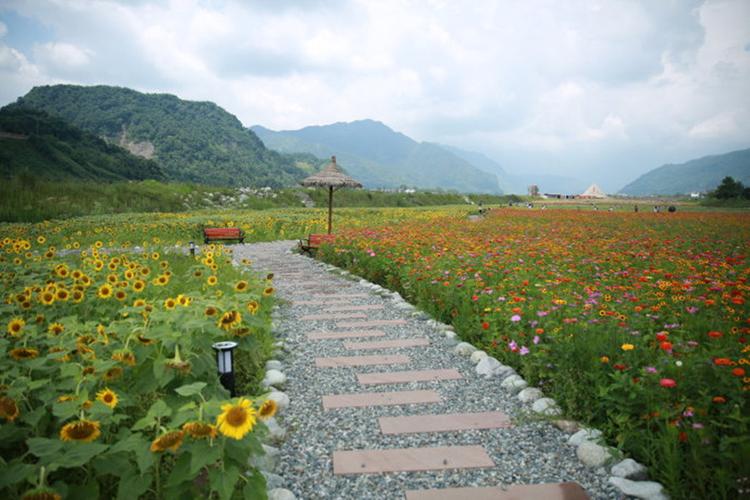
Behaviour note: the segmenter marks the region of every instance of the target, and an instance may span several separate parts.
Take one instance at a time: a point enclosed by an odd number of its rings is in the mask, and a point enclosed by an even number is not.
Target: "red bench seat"
[[[244,242],[245,233],[239,228],[203,228],[203,233],[204,241],[207,245],[210,241],[223,240],[238,240],[240,244]]]
[[[333,243],[335,240],[335,235],[331,234],[310,234],[307,240],[300,240],[299,247],[302,253],[307,253],[312,256],[312,250],[316,250],[322,245],[328,243]]]

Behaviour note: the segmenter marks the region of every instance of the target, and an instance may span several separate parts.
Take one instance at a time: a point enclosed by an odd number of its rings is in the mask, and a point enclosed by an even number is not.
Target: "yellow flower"
[[[10,335],[14,336],[18,336],[22,333],[23,328],[26,324],[23,318],[15,317],[8,323],[7,327],[7,331]]]
[[[0,399],[0,417],[7,419],[5,420],[11,422],[19,416],[20,412],[16,402],[11,398],[7,396],[2,396]]]
[[[55,300],[55,294],[50,291],[45,291],[40,294],[40,301],[45,305],[51,305]]]
[[[170,310],[171,310],[175,309],[177,302],[172,298],[169,298],[165,299],[164,304],[165,309]]]
[[[217,418],[217,425],[219,432],[230,438],[238,440],[242,439],[245,435],[251,431],[256,422],[256,411],[252,406],[251,401],[241,397],[237,404],[226,404],[221,406],[222,412]]]
[[[54,490],[50,488],[46,487],[40,487],[28,491],[21,496],[21,500],[61,500],[62,496]]]
[[[100,286],[98,290],[97,295],[100,299],[107,299],[111,297],[113,291],[112,287],[108,284],[104,284]]]
[[[12,357],[17,360],[27,360],[36,358],[39,354],[38,350],[31,348],[15,348],[10,351],[9,354]]]
[[[247,290],[248,286],[248,282],[244,280],[240,280],[242,281],[237,282],[234,287],[235,291],[240,292]]]
[[[209,306],[204,310],[204,314],[209,317],[215,316],[218,312],[218,311],[215,307],[211,306]]]
[[[184,436],[184,431],[171,431],[156,438],[152,443],[150,449],[153,452],[162,452],[167,450],[176,451],[181,446]]]
[[[187,432],[191,437],[195,439],[209,438],[215,438],[217,434],[216,426],[203,422],[187,422],[182,427],[183,431]]]
[[[247,305],[247,309],[252,315],[256,314],[259,308],[259,305],[257,301],[253,300],[251,300]]]
[[[265,296],[269,296],[273,294],[274,292],[274,288],[272,287],[266,287],[263,292],[264,297]]]
[[[132,287],[135,292],[140,292],[144,290],[146,283],[142,280],[135,280],[137,281],[133,282]]]
[[[634,349],[636,347],[632,344],[627,343],[623,344],[622,343],[621,349],[624,351],[629,351]]]
[[[179,304],[184,307],[185,307],[189,306],[191,302],[191,298],[182,294],[180,294],[176,299]]]
[[[600,358],[600,362],[603,363],[609,363],[610,359],[608,356],[601,356]]]
[[[97,400],[98,400],[107,406],[113,409],[117,406],[119,400],[116,393],[108,388],[105,388],[97,393]]]
[[[209,286],[213,286],[216,285],[218,280],[216,276],[212,275],[207,278],[207,283]]]
[[[274,400],[268,399],[263,403],[259,409],[259,418],[262,420],[266,420],[274,416],[277,410],[277,404]]]
[[[217,322],[217,326],[225,330],[229,330],[233,327],[237,325],[241,322],[241,314],[237,311],[226,311]]]
[[[60,438],[64,441],[69,441],[90,442],[98,438],[101,434],[99,421],[79,420],[64,425],[60,431]]]

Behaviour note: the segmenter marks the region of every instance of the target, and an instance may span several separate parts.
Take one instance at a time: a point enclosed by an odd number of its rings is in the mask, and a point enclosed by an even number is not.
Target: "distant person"
[[[638,213],[639,210],[638,205],[634,205],[634,212],[637,213]]]
[[[653,212],[656,213],[658,213],[659,212],[658,207],[659,206],[654,206],[653,208]]]
[[[668,212],[672,213],[676,212],[676,207],[672,205],[668,207]]]

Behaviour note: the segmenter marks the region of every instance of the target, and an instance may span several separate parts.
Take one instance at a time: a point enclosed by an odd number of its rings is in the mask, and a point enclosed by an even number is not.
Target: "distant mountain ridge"
[[[274,131],[261,126],[250,127],[268,147],[286,153],[310,153],[320,158],[336,154],[339,164],[368,188],[397,188],[401,185],[429,189],[440,189],[480,193],[502,193],[496,174],[485,171],[463,158],[438,144],[426,142],[418,142],[374,120],[359,120],[352,122],[340,122],[328,125],[306,127],[298,130]]]
[[[237,118],[214,103],[186,101],[170,94],[144,94],[128,88],[105,86],[52,85],[36,87],[16,102],[20,105],[44,111],[67,121],[80,128],[145,157],[152,158],[161,165],[168,179],[218,185],[282,187],[295,184],[318,165],[318,160],[310,155],[284,155],[266,148],[253,132],[245,128]]]
[[[44,112],[23,107],[15,103],[0,109],[0,177],[7,178],[18,176],[51,180],[71,179],[101,181],[138,180],[150,179],[165,180],[165,174],[156,162],[135,156],[119,146],[109,144],[93,134],[80,130],[59,118],[53,117]]]
[[[746,185],[750,182],[750,149],[744,149],[723,154],[707,156],[679,164],[667,164],[652,170],[641,176],[621,189],[619,193],[636,196],[685,194],[693,192],[705,192],[715,189],[724,177],[730,176]]]

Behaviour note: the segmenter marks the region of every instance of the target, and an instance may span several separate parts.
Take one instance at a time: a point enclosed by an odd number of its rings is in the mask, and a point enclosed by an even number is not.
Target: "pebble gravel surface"
[[[401,499],[406,490],[455,487],[572,482],[580,484],[591,498],[616,499],[622,497],[608,482],[605,468],[589,469],[577,459],[575,447],[567,444],[568,435],[536,416],[496,379],[478,376],[469,357],[456,354],[441,325],[403,302],[398,296],[325,264],[293,252],[293,240],[232,246],[235,260],[250,259],[252,269],[262,273],[273,272],[276,292],[281,304],[274,314],[274,332],[284,346],[277,356],[287,380],[281,389],[290,397],[290,406],[276,419],[287,431],[275,473],[284,479],[283,487],[290,490],[300,499]],[[333,451],[445,446],[481,445],[495,463],[494,468],[342,475],[333,475]],[[341,327],[341,323],[357,322],[365,319],[301,320],[303,316],[324,314],[329,309],[350,305],[385,306],[364,310],[368,320],[406,320],[405,324],[363,328],[385,331],[385,336],[346,340],[355,342],[426,337],[430,346],[356,351],[344,349],[343,340],[308,340],[307,333],[323,331],[351,331],[354,327]],[[507,428],[446,432],[382,435],[378,425],[378,417],[486,411],[502,411],[512,418],[514,426]],[[435,403],[323,410],[322,395],[430,389],[437,391],[442,401]],[[356,373],[455,368],[463,375],[463,379],[366,386],[358,384]],[[400,354],[409,356],[410,362],[405,365],[316,368],[314,358],[325,357]],[[312,300],[341,302],[337,304],[299,304],[295,302]]]

